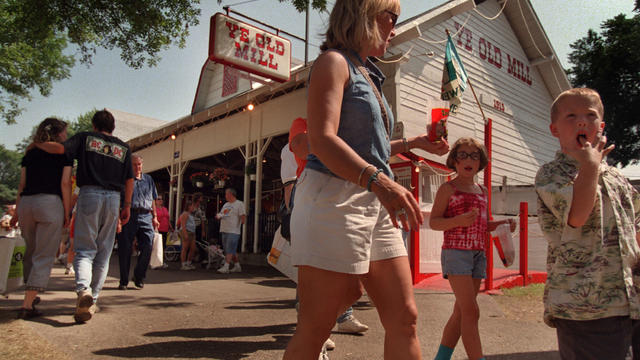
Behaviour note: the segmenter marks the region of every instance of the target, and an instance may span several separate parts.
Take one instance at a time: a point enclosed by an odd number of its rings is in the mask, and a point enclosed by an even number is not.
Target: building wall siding
[[[451,32],[454,43],[481,103],[486,116],[493,121],[493,151],[492,184],[499,185],[507,177],[508,184],[519,185],[531,184],[540,165],[551,160],[558,148],[558,144],[549,131],[549,110],[552,99],[536,68],[531,66],[506,18],[502,15],[493,21],[486,20],[475,12],[469,11],[428,29],[421,28],[422,38],[440,42],[446,38],[445,28]],[[445,43],[428,43],[418,38],[397,46],[392,52],[409,51],[410,61],[400,66],[396,92],[398,100],[397,112],[405,127],[405,136],[414,136],[424,132],[433,107],[448,107],[448,103],[440,100],[440,95]],[[470,88],[468,86],[462,98],[462,104],[458,113],[449,117],[448,126],[450,143],[463,136],[472,136],[480,140],[484,140],[484,124]],[[501,6],[494,0],[489,0],[479,5],[478,10],[488,16],[497,15]],[[508,59],[521,62],[525,81],[509,73]],[[427,158],[444,164],[444,158],[425,153],[419,153]],[[425,55],[432,52],[433,56]]]

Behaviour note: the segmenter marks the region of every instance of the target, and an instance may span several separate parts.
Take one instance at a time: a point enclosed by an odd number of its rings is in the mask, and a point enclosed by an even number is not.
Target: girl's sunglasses
[[[480,153],[478,152],[473,152],[469,153],[462,151],[458,151],[456,154],[456,159],[459,160],[464,160],[468,158],[472,159],[473,160],[479,160],[480,158]]]

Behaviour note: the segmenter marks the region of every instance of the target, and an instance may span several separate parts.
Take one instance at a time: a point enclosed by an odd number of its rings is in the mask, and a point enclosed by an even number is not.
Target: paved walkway
[[[150,271],[144,290],[117,291],[117,260],[111,262],[111,270],[100,299],[101,312],[85,325],[75,325],[72,318],[75,302],[72,277],[64,275],[61,266],[54,267],[49,291],[42,296],[43,301],[40,308],[46,316],[24,324],[75,359],[156,358],[191,359],[203,358],[224,359],[281,359],[287,343],[295,330],[294,284],[269,267],[246,265],[242,274],[221,275],[205,269],[189,272],[179,271],[175,262],[170,269]],[[541,322],[541,316],[535,316],[536,320],[512,320],[505,315],[493,297],[481,293],[479,300],[481,311],[480,327],[484,350],[488,359],[558,359],[555,332]],[[333,333],[332,338],[338,347],[330,353],[331,359],[382,359],[384,334],[376,312],[365,296],[356,307],[356,316],[371,328],[364,336],[358,336]],[[424,290],[415,290],[419,312],[419,334],[425,360],[433,358],[445,323],[452,307],[454,299],[452,293]],[[15,311],[21,304],[21,293],[14,293],[6,300],[0,300],[0,312]],[[466,358],[461,342],[453,355],[456,360]]]

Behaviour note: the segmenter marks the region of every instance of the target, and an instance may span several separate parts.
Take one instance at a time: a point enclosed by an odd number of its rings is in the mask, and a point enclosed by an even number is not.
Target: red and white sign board
[[[289,40],[237,20],[221,13],[217,13],[211,17],[210,26],[209,59],[224,64],[281,82],[288,81],[290,77],[291,59],[291,44]]]

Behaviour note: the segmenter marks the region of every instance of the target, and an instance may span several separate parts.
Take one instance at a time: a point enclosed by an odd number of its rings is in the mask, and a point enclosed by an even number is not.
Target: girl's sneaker
[[[74,267],[70,264],[67,264],[65,267],[65,275],[73,275],[75,274],[73,268]]]
[[[238,273],[242,271],[241,267],[239,263],[235,263],[233,267],[233,268],[230,269],[229,272],[234,273]]]

